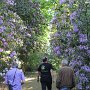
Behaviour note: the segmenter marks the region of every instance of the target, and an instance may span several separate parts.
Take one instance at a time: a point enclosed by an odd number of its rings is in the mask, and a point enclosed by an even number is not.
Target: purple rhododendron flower
[[[0,48],[0,52],[3,52],[3,50],[4,49]]]
[[[75,11],[70,15],[70,19],[71,21],[76,18],[77,12]]]
[[[78,32],[79,30],[77,25],[75,24],[73,27],[74,32]]]
[[[90,50],[87,50],[87,53],[90,54]]]
[[[56,54],[59,55],[61,54],[59,50],[58,50]]]
[[[86,90],[90,90],[90,86],[86,86]]]
[[[0,25],[4,24],[3,23],[3,20],[0,16]]]
[[[57,37],[61,35],[59,33],[55,33],[54,36]]]
[[[84,84],[84,82],[88,82],[88,79],[84,73],[81,73],[79,77],[80,81],[82,81]]]
[[[15,4],[14,1],[14,0],[6,0],[4,1],[8,4],[13,5]]]
[[[80,90],[82,90],[82,83],[79,83],[75,86]]]
[[[69,4],[72,5],[73,4],[75,0],[69,0]]]
[[[90,72],[90,66],[84,65],[86,66],[82,66],[81,69],[85,70],[86,72]]]
[[[3,42],[7,41],[3,38],[2,41]]]
[[[60,0],[60,4],[62,4],[66,2],[66,0]]]
[[[5,32],[3,31],[7,28],[4,26],[3,26],[1,27],[0,28],[0,33]]]
[[[66,36],[69,37],[71,37],[72,33],[71,35],[71,32],[68,32]]]
[[[60,50],[60,46],[56,46],[55,48],[54,46],[54,50],[55,52],[59,50]]]
[[[87,34],[80,34],[79,37],[79,41],[83,43],[83,42],[87,42]]]
[[[81,50],[88,50],[88,46],[80,45],[79,48]]]
[[[5,47],[9,44],[6,42],[3,43],[4,47]]]
[[[11,52],[10,56],[11,58],[15,56],[16,54],[16,52],[14,51],[12,52]]]

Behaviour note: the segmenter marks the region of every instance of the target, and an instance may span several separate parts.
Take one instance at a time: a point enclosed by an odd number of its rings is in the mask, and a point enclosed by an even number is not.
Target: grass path
[[[36,74],[32,75],[28,75],[28,77],[26,77],[26,81],[24,85],[23,86],[23,90],[41,90],[41,83],[39,82],[37,82]],[[55,82],[53,82],[52,86],[52,90],[57,90],[55,86]]]

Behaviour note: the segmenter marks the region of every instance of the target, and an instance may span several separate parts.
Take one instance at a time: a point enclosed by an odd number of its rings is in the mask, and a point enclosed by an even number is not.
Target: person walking
[[[66,60],[62,60],[61,64],[62,66],[59,71],[57,75],[56,84],[56,88],[57,86],[58,90],[71,90],[74,86],[75,88],[75,79],[74,72],[72,68],[68,66],[68,61]]]
[[[17,63],[13,62],[12,64],[12,68],[7,72],[5,78],[5,82],[8,87],[9,90],[22,90],[22,85],[25,81],[25,79],[23,71],[19,70],[18,67]]]
[[[43,62],[38,68],[38,78],[40,75],[40,80],[42,88],[42,90],[46,90],[47,87],[48,90],[52,90],[52,79],[51,70],[53,69],[52,64],[48,63],[47,57],[46,56],[43,60]]]

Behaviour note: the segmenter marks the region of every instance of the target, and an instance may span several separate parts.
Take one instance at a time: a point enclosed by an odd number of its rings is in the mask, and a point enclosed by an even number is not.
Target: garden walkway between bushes
[[[41,90],[41,83],[39,82],[37,82],[37,73],[33,73],[35,74],[29,74],[27,75],[25,84],[23,86],[23,90]],[[55,82],[53,82],[52,86],[52,90],[57,90],[55,86]],[[55,81],[56,77],[55,79],[55,74],[54,76],[54,80],[52,81]]]

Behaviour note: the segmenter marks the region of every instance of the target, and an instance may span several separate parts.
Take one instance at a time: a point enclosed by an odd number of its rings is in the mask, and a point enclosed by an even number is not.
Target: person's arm
[[[55,73],[54,68],[51,63],[51,69],[52,81],[55,82]]]
[[[24,84],[25,82],[25,77],[23,71],[21,71],[21,84]]]
[[[57,74],[56,83],[56,87],[59,88],[60,88],[61,80],[60,81],[61,77],[61,70],[59,70],[59,72]]]
[[[75,75],[73,70],[73,72],[72,83],[72,88],[76,87],[75,86]]]
[[[40,80],[40,76],[41,74],[38,70],[37,81],[38,83]]]
[[[39,79],[41,75],[41,64],[38,68],[38,73],[37,78],[37,82],[39,82]]]

